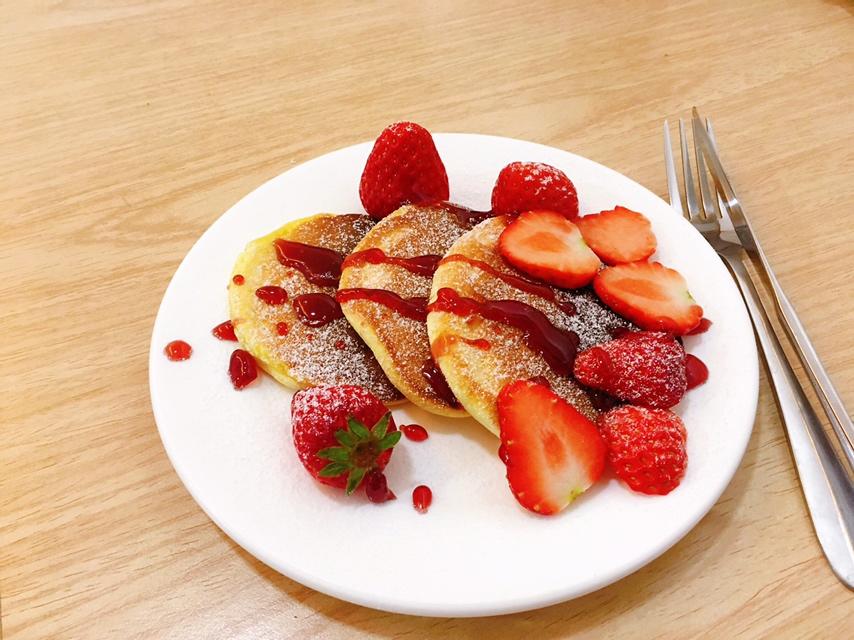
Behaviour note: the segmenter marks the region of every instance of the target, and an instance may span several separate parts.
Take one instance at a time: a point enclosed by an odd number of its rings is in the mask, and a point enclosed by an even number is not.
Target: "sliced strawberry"
[[[574,222],[579,228],[586,243],[603,262],[610,265],[646,260],[656,251],[656,241],[649,220],[639,213],[618,205],[615,209],[577,218]]]
[[[577,227],[565,217],[556,212],[545,210],[536,210],[523,213],[509,224],[500,235],[498,247],[501,254],[510,264],[531,276],[563,288],[577,288],[589,284],[601,266],[601,262],[585,243]]]
[[[498,410],[501,440],[501,456],[506,465],[510,489],[519,503],[529,510],[544,515],[554,514],[560,511],[598,480],[605,466],[606,446],[595,425],[572,406],[553,392],[548,386],[528,380],[519,380],[506,385],[498,395]]]
[[[383,218],[406,203],[437,200],[446,200],[449,196],[449,185],[446,171],[429,131],[417,124],[409,122],[400,122],[388,126],[378,137],[368,158],[361,177],[359,190],[360,198],[368,214],[377,219]]]
[[[568,218],[575,218],[578,214],[578,199],[575,187],[564,172],[548,164],[536,162],[514,162],[501,169],[492,193],[492,210],[496,215],[515,214],[534,209],[546,209],[558,212]]]
[[[574,363],[574,374],[578,381],[585,385],[605,392],[621,400],[656,408],[668,408],[677,404],[685,394],[687,385],[686,366],[686,354],[682,345],[671,334],[654,332],[628,332],[618,338],[578,353]]]
[[[655,331],[664,331],[683,336],[699,325],[703,311],[690,294],[685,280],[680,273],[657,262],[635,262],[605,268],[596,275],[593,282],[594,291],[606,305],[644,329]]]

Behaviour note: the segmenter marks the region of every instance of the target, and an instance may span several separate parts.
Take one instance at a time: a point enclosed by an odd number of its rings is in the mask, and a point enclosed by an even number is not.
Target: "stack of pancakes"
[[[499,433],[495,399],[503,386],[513,380],[539,377],[547,380],[554,390],[591,418],[597,413],[596,398],[531,344],[524,328],[474,313],[458,314],[430,306],[444,288],[474,304],[513,300],[516,307],[530,311],[563,335],[571,337],[578,350],[609,340],[616,329],[630,325],[608,309],[589,290],[562,290],[534,282],[505,262],[498,252],[498,239],[510,218],[486,217],[446,203],[423,205],[406,205],[375,224],[367,216],[322,214],[299,220],[249,244],[235,265],[234,273],[245,277],[243,286],[229,285],[230,314],[238,339],[268,373],[286,386],[297,389],[315,385],[359,384],[389,403],[404,397],[429,412],[459,418],[469,414],[494,433]],[[302,273],[279,262],[273,243],[278,238],[334,250],[343,257],[337,294],[344,316],[317,328],[302,325],[291,304],[269,306],[255,296],[255,289],[269,285],[282,286],[290,296],[317,292],[335,296],[335,286],[314,284]],[[275,327],[284,322],[289,328],[285,336]],[[389,299],[402,301],[404,308],[387,303]]]

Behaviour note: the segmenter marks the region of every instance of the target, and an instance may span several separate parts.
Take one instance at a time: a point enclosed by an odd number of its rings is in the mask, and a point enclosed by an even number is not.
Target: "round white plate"
[[[471,134],[438,134],[434,138],[449,175],[452,201],[477,208],[489,208],[491,189],[500,168],[515,160],[547,162],[564,170],[576,184],[582,214],[623,205],[649,216],[659,243],[658,259],[682,272],[713,325],[709,333],[685,339],[686,347],[705,361],[710,369],[709,383],[689,393],[676,409],[687,426],[689,465],[681,486],[665,498],[633,494],[609,476],[557,517],[540,517],[523,510],[511,496],[497,452],[498,440],[472,420],[442,419],[406,405],[393,411],[398,424],[418,422],[431,432],[426,442],[400,441],[386,473],[398,500],[377,506],[359,498],[349,499],[316,483],[301,467],[292,445],[289,415],[291,393],[266,376],[241,392],[233,390],[226,371],[233,343],[216,341],[209,330],[227,318],[226,285],[234,260],[245,244],[293,219],[314,213],[363,211],[358,196],[359,177],[372,143],[360,144],[321,156],[274,178],[239,201],[203,234],[180,265],[164,296],[153,331],[150,353],[150,384],[153,410],[165,449],[189,492],[217,525],[251,554],[292,579],[341,599],[386,611],[435,616],[479,616],[527,610],[574,598],[614,582],[657,557],[687,533],[714,505],[737,469],[750,436],[757,403],[758,365],[752,330],[740,296],[725,268],[706,242],[660,198],[621,174],[569,152],[518,140]],[[162,348],[173,339],[186,339],[194,349],[191,360],[176,363],[166,360]],[[427,483],[435,496],[428,514],[418,514],[410,504],[413,487]]]

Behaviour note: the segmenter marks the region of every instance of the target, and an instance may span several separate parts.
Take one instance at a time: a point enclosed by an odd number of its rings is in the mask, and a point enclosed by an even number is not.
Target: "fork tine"
[[[699,144],[702,148],[704,156],[709,166],[709,171],[719,193],[723,194],[723,199],[734,225],[746,225],[747,223],[742,213],[737,197],[720,161],[717,153],[704,127],[700,124],[696,129]],[[699,115],[695,107],[692,111],[692,118],[699,122]]]
[[[719,191],[716,188],[715,191],[719,214],[722,220],[726,221],[732,227],[728,209],[729,209]],[[711,121],[707,116],[705,119],[706,128],[712,147],[717,154],[718,152],[717,143]]]
[[[672,146],[669,129],[669,124],[667,120],[664,121],[664,156],[668,189],[671,206],[685,217],[685,212],[682,206],[681,198],[679,193],[678,180],[673,159]]]
[[[700,192],[700,197],[705,219],[709,221],[716,219],[715,204],[712,198],[711,190],[702,152],[699,146],[697,128],[702,126],[697,118],[692,118],[692,126],[693,132],[694,148]]]
[[[685,198],[690,220],[693,221],[699,219],[699,209],[694,186],[684,120],[680,118],[679,123],[681,152],[683,172],[683,178],[685,189]]]

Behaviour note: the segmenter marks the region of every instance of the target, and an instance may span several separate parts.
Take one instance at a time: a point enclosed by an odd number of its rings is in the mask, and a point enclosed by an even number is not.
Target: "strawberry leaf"
[[[372,429],[372,433],[375,438],[379,440],[382,440],[386,434],[389,422],[390,417],[390,413],[386,413],[374,426]]]
[[[342,446],[350,448],[356,445],[356,437],[348,431],[343,429],[340,429],[335,431],[334,435],[336,439]]]
[[[350,459],[350,453],[345,447],[328,447],[317,452],[317,456],[321,458],[328,459],[334,462],[344,463],[348,463]]]
[[[319,477],[335,477],[339,476],[348,471],[349,467],[341,463],[333,462],[325,466],[319,473],[318,472]]]
[[[348,495],[352,494],[359,485],[367,472],[367,469],[360,467],[351,470],[347,480],[346,492]]]
[[[365,440],[369,439],[371,434],[365,426],[358,420],[352,417],[348,417],[347,421],[350,432],[359,440]]]
[[[395,431],[384,436],[378,443],[378,448],[380,452],[390,449],[396,445],[399,441],[401,437],[401,431]]]

